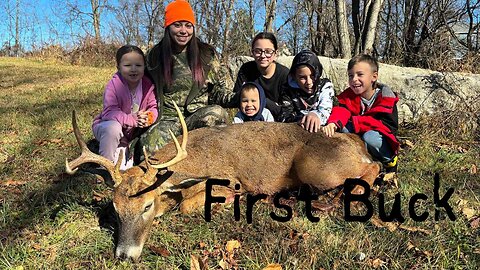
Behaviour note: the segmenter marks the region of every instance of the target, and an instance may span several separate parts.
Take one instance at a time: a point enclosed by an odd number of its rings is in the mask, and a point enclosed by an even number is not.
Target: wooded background
[[[222,60],[226,62],[233,56],[250,54],[250,41],[257,32],[265,30],[274,32],[280,41],[282,54],[293,55],[302,49],[309,48],[319,55],[335,58],[348,58],[360,52],[371,52],[384,63],[433,69],[443,71],[462,71],[479,72],[480,28],[480,0],[344,0],[239,0],[190,0],[197,19],[196,33],[202,40],[215,46]],[[53,0],[52,8],[20,0],[4,0],[0,5],[0,14],[5,14],[5,19],[0,21],[1,29],[5,29],[0,37],[0,55],[17,56],[55,49],[67,54],[82,48],[112,45],[110,51],[120,44],[135,44],[147,50],[163,37],[164,8],[171,1],[147,0],[130,1],[126,0]],[[42,17],[39,11],[47,8],[52,9]]]

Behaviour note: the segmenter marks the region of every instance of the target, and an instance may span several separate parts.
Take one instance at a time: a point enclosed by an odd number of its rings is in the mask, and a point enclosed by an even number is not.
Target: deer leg
[[[380,165],[377,163],[371,163],[366,166],[366,168],[365,172],[360,178],[363,180],[368,183],[369,186],[372,187],[374,182],[378,175],[380,171]],[[352,190],[351,194],[364,194],[365,191],[363,187],[359,186],[357,186]]]
[[[205,203],[206,190],[205,189],[205,182],[203,182],[186,189],[182,191],[182,195],[183,199],[180,205],[180,211],[183,213],[191,213],[198,209],[204,207]],[[231,188],[222,186],[215,186],[212,190],[212,196],[219,197],[226,197],[226,202],[224,203],[229,203],[233,202],[234,192]]]

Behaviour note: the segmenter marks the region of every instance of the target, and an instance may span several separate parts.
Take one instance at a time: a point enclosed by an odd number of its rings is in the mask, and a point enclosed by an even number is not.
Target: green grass
[[[314,213],[321,218],[318,223],[309,222],[304,213],[304,203],[296,202],[293,217],[289,222],[282,223],[272,220],[268,215],[273,209],[272,205],[261,203],[255,206],[252,224],[247,224],[245,218],[245,202],[242,200],[242,220],[235,222],[232,206],[213,213],[211,222],[204,221],[202,212],[192,215],[182,215],[174,210],[157,220],[143,251],[140,263],[116,260],[113,255],[114,233],[109,226],[112,221],[110,189],[103,185],[95,184],[95,177],[82,172],[70,177],[64,173],[64,160],[75,158],[79,153],[71,128],[71,110],[77,110],[80,129],[87,139],[92,137],[90,126],[93,118],[101,109],[103,88],[114,72],[114,68],[95,68],[72,66],[60,63],[0,57],[0,157],[0,269],[189,269],[191,254],[207,259],[210,269],[220,269],[221,260],[236,264],[239,269],[262,269],[270,263],[280,263],[284,269],[370,269],[384,262],[378,269],[477,269],[480,265],[480,231],[472,227],[462,210],[472,208],[477,218],[480,213],[480,187],[479,174],[470,174],[469,169],[474,165],[479,166],[480,147],[478,141],[461,141],[436,135],[428,135],[420,129],[402,130],[402,136],[407,136],[415,144],[413,148],[406,148],[400,153],[399,186],[385,185],[378,188],[386,197],[388,211],[392,205],[395,194],[400,192],[405,223],[408,228],[428,230],[430,234],[399,228],[392,231],[373,222],[360,223],[344,221],[342,207],[331,214]],[[450,221],[443,212],[439,221],[434,221],[433,178],[435,171],[441,176],[440,197],[450,188],[456,189],[449,201],[458,220]],[[419,202],[417,208],[429,212],[428,220],[415,223],[408,215],[408,201],[415,193],[425,193],[429,200]],[[231,257],[224,246],[231,240],[238,240],[241,245]],[[374,195],[372,199],[376,217],[378,212],[378,200]],[[93,197],[95,192],[105,194],[104,198]],[[361,253],[365,254],[365,260],[354,259]]]

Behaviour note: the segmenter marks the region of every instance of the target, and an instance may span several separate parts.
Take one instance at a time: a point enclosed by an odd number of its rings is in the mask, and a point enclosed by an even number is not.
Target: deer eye
[[[146,207],[145,205],[144,212],[148,212],[151,208],[153,204],[154,203],[152,203],[148,204]]]

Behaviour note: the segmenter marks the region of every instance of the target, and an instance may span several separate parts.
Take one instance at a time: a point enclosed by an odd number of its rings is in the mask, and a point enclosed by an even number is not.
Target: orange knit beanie
[[[173,23],[177,21],[186,21],[191,23],[195,26],[195,20],[194,13],[192,8],[188,2],[184,0],[177,0],[168,4],[165,10],[165,22],[164,27],[167,27]]]

